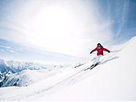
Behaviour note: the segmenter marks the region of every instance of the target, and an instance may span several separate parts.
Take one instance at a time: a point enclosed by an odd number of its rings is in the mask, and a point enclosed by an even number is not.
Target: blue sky
[[[94,48],[97,42],[100,42],[107,45],[115,43],[120,43],[126,41],[132,37],[136,35],[136,12],[135,14],[136,8],[136,0],[11,0],[0,0],[0,38],[18,43],[24,45],[33,47],[42,48],[51,51],[73,55],[83,55],[89,52],[90,48]]]
[[[97,0],[101,6],[106,19],[108,19],[113,20],[114,24],[113,22],[113,28],[112,30],[115,35],[113,35],[119,39],[119,40],[116,41],[123,40],[127,40],[136,35],[136,28],[135,30],[136,24],[136,16],[135,12],[136,8],[136,1],[134,0]],[[100,1],[102,2],[99,2]]]

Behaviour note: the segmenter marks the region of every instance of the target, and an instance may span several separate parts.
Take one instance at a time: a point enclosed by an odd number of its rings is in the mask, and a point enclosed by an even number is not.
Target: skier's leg
[[[101,55],[97,56],[94,62],[94,64],[95,66],[99,64],[100,62]]]
[[[99,56],[96,56],[94,61],[93,64],[95,64],[99,62]]]
[[[97,56],[94,61],[92,65],[91,66],[90,71],[92,69],[100,63],[100,57],[102,56]]]
[[[96,56],[94,59],[93,64],[91,66],[92,68],[96,66],[96,65],[99,61],[99,56]]]

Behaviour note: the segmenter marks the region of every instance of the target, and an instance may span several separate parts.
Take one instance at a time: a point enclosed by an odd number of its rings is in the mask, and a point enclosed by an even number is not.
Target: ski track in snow
[[[39,90],[36,92],[31,94],[24,97],[24,99],[29,99],[27,100],[32,99],[36,97],[37,97],[41,96],[40,97],[46,94],[52,93],[63,88],[68,88],[66,87],[71,86],[89,77],[94,77],[92,76],[96,74],[94,73],[97,73],[100,69],[101,71],[100,66],[102,65],[109,61],[111,61],[118,58],[117,56],[111,56],[113,57],[109,57],[109,59],[105,60],[102,61],[102,63],[91,70],[90,69],[85,71],[83,70],[91,66],[90,62],[89,64],[87,64],[83,65],[77,68],[81,69],[77,72],[68,76],[62,80],[60,81],[58,81],[52,85],[48,87],[44,87],[44,89],[40,90]]]
[[[7,96],[5,100],[7,99],[14,100],[30,100],[36,97],[43,96],[43,95],[52,93],[63,88],[67,88],[69,86],[75,85],[77,83],[87,78],[87,77],[91,77],[100,70],[102,70],[98,68],[101,66],[101,65],[106,63],[107,62],[115,59],[119,57],[113,57],[112,55],[111,59],[109,56],[109,59],[105,60],[102,61],[102,63],[91,70],[90,69],[85,71],[83,70],[91,66],[92,63],[88,63],[78,67],[79,68],[77,68],[73,70],[73,67],[72,69],[74,73],[71,73],[63,78],[60,79],[62,80],[52,81],[52,83],[46,86],[46,85],[41,87],[41,89],[33,90],[34,89],[30,90],[30,93],[26,91],[25,94],[24,94],[20,97],[16,97],[16,95]],[[21,89],[17,88],[17,89],[14,90],[18,92],[20,92],[23,88],[22,86]],[[25,88],[26,87],[24,87],[26,90],[30,88],[28,87],[31,87],[31,85]],[[0,100],[3,100],[1,95]],[[19,96],[21,95],[19,94],[18,94]]]

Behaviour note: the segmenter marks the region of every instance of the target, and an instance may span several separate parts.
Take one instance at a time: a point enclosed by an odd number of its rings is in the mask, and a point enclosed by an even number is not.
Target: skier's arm
[[[94,49],[90,52],[90,54],[97,50],[96,48]]]
[[[109,54],[111,51],[105,48],[103,48],[105,52],[106,50]]]

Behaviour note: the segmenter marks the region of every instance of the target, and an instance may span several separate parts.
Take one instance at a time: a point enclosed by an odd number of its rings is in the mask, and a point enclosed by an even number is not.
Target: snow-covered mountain
[[[55,75],[54,71],[56,71],[56,74],[62,67],[63,69],[64,65],[50,65],[38,63],[28,62],[23,62],[7,60],[2,60],[1,58],[0,63],[0,87],[15,86],[26,86],[31,84],[35,82],[37,82],[43,78],[45,79],[45,76],[48,77],[50,76],[48,75],[54,73]],[[66,68],[69,65],[65,65]]]
[[[56,69],[54,65],[51,69],[53,70],[48,70],[45,68],[29,70],[27,69],[20,72],[16,75],[9,74],[7,75],[15,76],[19,76],[20,80],[25,79],[22,85],[24,84],[24,87],[19,87],[16,86],[12,87],[0,88],[0,100],[38,100],[36,101],[40,100],[48,102],[55,102],[60,101],[58,102],[74,101],[74,102],[78,101],[82,102],[94,100],[136,100],[136,65],[135,61],[136,59],[135,55],[136,49],[135,43],[136,45],[136,37],[134,37],[123,45],[117,46],[118,51],[114,51],[113,50],[110,54],[106,54],[101,60],[101,64],[95,67],[94,69],[85,71],[83,70],[85,69],[92,65],[92,61],[90,60],[85,63],[81,62],[80,65],[73,66],[58,66]],[[32,81],[27,87],[25,84],[25,80],[28,81],[26,80]],[[112,47],[115,50],[116,46]],[[25,76],[23,76],[24,74],[25,72]]]

